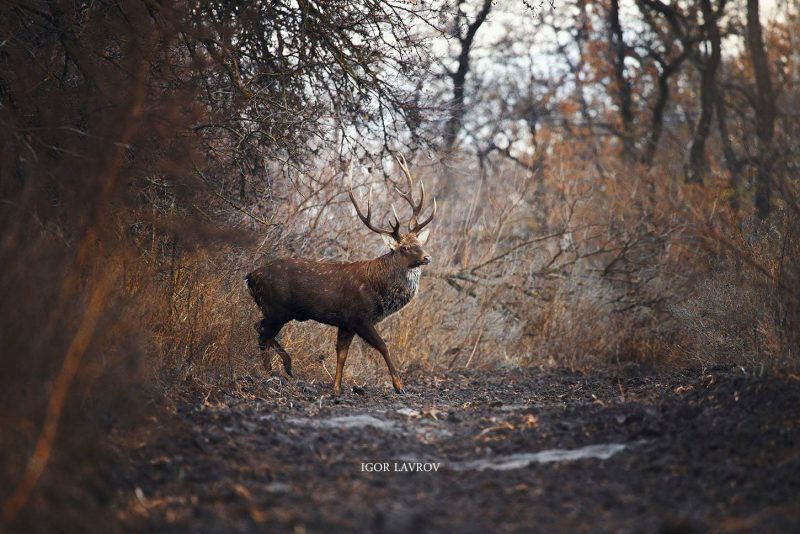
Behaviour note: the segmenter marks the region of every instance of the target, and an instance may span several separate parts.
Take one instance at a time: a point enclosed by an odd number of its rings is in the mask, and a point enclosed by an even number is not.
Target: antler
[[[413,178],[408,166],[405,157],[401,154],[397,154],[396,160],[408,183],[408,193],[404,192],[395,186],[395,189],[400,196],[408,202],[412,209],[412,217],[409,223],[409,229],[411,233],[417,234],[428,224],[432,221],[435,215],[437,207],[435,197],[433,200],[433,210],[429,217],[421,223],[418,223],[418,217],[423,207],[425,194],[423,181],[420,181],[420,195],[419,202],[415,203],[413,199]],[[395,220],[398,220],[395,212]]]
[[[348,174],[348,183],[349,189],[348,191],[349,197],[356,211],[358,216],[365,225],[372,231],[379,234],[389,235],[397,241],[401,240],[400,231],[400,223],[393,206],[392,209],[395,219],[395,223],[391,225],[393,229],[387,230],[374,226],[371,221],[371,206],[372,188],[370,185],[367,202],[367,211],[366,216],[362,213],[354,196],[352,188],[352,182],[353,164],[351,159]]]

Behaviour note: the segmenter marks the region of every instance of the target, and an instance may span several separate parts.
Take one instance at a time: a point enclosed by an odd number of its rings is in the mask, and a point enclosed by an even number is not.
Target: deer
[[[394,390],[400,395],[406,392],[385,342],[376,329],[376,325],[408,304],[418,292],[421,268],[431,263],[431,257],[423,248],[429,237],[429,224],[436,215],[436,198],[429,216],[420,222],[425,196],[424,184],[420,181],[419,201],[413,199],[414,179],[404,158],[400,155],[396,159],[407,183],[408,192],[395,187],[395,192],[410,205],[412,211],[407,232],[401,233],[400,217],[391,205],[394,221],[385,228],[372,222],[372,187],[367,196],[366,214],[362,211],[353,193],[351,161],[348,176],[348,195],[359,219],[371,231],[381,236],[389,251],[375,259],[345,263],[324,262],[297,258],[278,258],[268,262],[245,277],[246,286],[264,318],[255,324],[258,335],[258,344],[267,373],[271,373],[272,349],[280,356],[286,374],[292,376],[292,358],[276,339],[284,325],[293,320],[301,322],[311,320],[338,328],[335,346],[337,359],[332,391],[334,395],[340,395],[343,371],[353,337],[357,335],[381,354],[387,366]]]

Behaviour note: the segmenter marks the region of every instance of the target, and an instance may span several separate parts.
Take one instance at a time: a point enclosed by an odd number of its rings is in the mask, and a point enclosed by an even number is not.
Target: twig
[[[477,350],[480,341],[484,332],[483,329],[479,334],[476,340],[475,344],[471,353],[465,365],[465,369],[469,367],[473,357],[475,354]]]
[[[225,196],[217,192],[201,170],[193,163],[194,168],[197,173],[204,182],[208,186],[211,193],[232,207],[259,223],[268,227],[275,226],[279,226],[282,224],[270,222],[239,205]]]
[[[12,494],[4,504],[3,513],[4,521],[10,523],[25,505],[43,472],[50,458],[59,423],[67,395],[84,356],[92,339],[100,317],[104,309],[104,303],[120,273],[115,269],[99,279],[92,292],[84,315],[68,349],[60,370],[54,381],[43,424],[32,455],[27,465],[21,480]]]

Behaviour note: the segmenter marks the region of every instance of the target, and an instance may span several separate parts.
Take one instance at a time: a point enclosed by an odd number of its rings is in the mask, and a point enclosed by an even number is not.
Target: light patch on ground
[[[573,461],[585,459],[595,459],[606,460],[629,447],[624,444],[611,443],[586,446],[578,449],[553,449],[532,453],[521,453],[494,457],[450,464],[450,468],[457,471],[476,470],[510,470],[524,468],[534,463],[547,463]]]
[[[383,420],[370,415],[361,414],[353,415],[341,416],[321,419],[293,417],[287,418],[287,422],[293,425],[310,427],[321,429],[343,429],[348,430],[369,427],[385,431],[397,431],[401,430],[400,426],[395,422]]]

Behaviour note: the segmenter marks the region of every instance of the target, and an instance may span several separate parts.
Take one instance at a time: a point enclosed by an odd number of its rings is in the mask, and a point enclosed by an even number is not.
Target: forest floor
[[[116,513],[125,530],[160,531],[426,532],[430,531],[697,532],[799,531],[800,527],[800,376],[788,373],[758,377],[736,368],[657,373],[631,367],[619,374],[535,368],[425,376],[421,372],[404,377],[409,392],[402,397],[383,387],[331,398],[328,384],[281,377],[241,381],[234,391],[195,389],[183,395],[169,411],[126,440]]]

